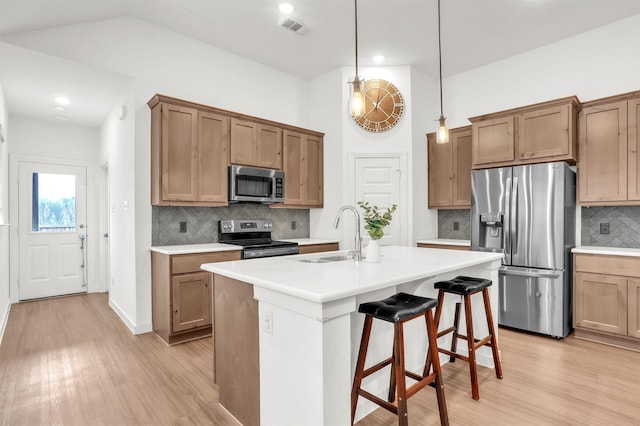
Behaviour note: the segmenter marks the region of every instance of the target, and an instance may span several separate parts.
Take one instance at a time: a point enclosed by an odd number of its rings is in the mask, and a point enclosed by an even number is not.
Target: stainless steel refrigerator
[[[505,254],[499,273],[499,325],[545,334],[558,338],[566,337],[571,330],[572,314],[572,274],[570,250],[575,244],[575,174],[565,162],[547,163],[472,171],[471,227],[471,250],[500,252]]]

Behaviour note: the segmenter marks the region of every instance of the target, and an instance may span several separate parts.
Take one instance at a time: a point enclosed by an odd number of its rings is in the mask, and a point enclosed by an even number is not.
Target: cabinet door
[[[628,101],[628,188],[628,200],[640,200],[640,157],[637,152],[640,148],[640,98]]]
[[[257,144],[258,148],[257,153],[257,166],[267,168],[281,170],[282,168],[282,129],[277,127],[260,124],[258,125]]]
[[[229,118],[210,113],[200,112],[198,118],[198,141],[199,161],[198,170],[199,192],[198,201],[216,202],[224,205],[228,205],[228,176],[229,154]]]
[[[323,139],[313,135],[304,135],[303,154],[301,161],[303,165],[304,173],[304,180],[302,190],[304,204],[310,207],[323,207]]]
[[[198,154],[197,149],[197,110],[192,108],[163,104],[162,109],[161,161],[162,167],[161,175],[162,183],[162,201],[195,201],[197,197]]]
[[[461,207],[470,208],[471,204],[471,193],[472,137],[472,132],[470,128],[466,130],[451,132],[451,137],[453,153],[453,185],[452,183],[453,192],[452,205],[456,207]]]
[[[257,142],[258,134],[258,125],[254,122],[232,118],[231,123],[230,160],[232,164],[246,165],[251,166],[257,166],[258,152],[258,146]]]
[[[303,175],[303,169],[301,161],[303,145],[303,134],[285,130],[283,137],[283,146],[284,158],[283,158],[285,178],[285,200],[284,204],[291,205],[303,205],[302,183]]]
[[[628,335],[632,337],[640,338],[640,281],[636,280],[629,280],[628,283]]]
[[[453,157],[452,153],[453,147],[453,143],[439,144],[436,141],[436,135],[432,133],[427,135],[428,147],[428,207],[433,208],[448,207],[452,205],[453,199],[453,182],[452,178],[453,172]]]
[[[575,326],[583,328],[627,336],[627,279],[622,277],[599,274],[576,272],[575,277]]]
[[[579,151],[578,174],[578,203],[601,203],[611,201],[627,201],[627,101],[609,104],[586,107],[581,111],[579,118]]]
[[[572,153],[571,146],[574,136],[575,114],[570,114],[571,105],[566,105],[525,112],[519,116],[518,138],[519,154],[519,160],[525,160],[559,156],[565,157]]]
[[[211,274],[207,272],[191,273],[172,277],[172,330],[174,333],[191,329],[211,324]]]
[[[472,156],[474,166],[495,163],[502,163],[513,162],[515,158],[514,143],[515,145],[514,116],[503,117],[485,120],[478,122],[472,124],[473,138],[472,143],[473,147]]]

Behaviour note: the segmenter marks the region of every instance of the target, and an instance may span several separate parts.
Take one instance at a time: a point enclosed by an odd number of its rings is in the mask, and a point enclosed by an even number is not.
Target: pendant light
[[[446,124],[446,118],[443,114],[443,106],[442,83],[442,65],[441,42],[441,29],[440,6],[440,0],[438,0],[438,38],[439,60],[439,76],[440,98],[440,110],[441,114],[438,120],[439,124],[437,134],[437,140],[436,140],[438,144],[444,144],[449,142],[449,131]]]
[[[355,18],[355,75],[349,83],[351,86],[351,91],[349,104],[350,114],[355,118],[357,118],[364,114],[364,98],[362,92],[362,87],[364,83],[364,79],[359,76],[358,71],[358,42],[357,19],[357,0],[354,0]]]

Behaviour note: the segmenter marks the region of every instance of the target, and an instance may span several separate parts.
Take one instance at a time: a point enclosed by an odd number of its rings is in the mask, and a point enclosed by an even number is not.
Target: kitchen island
[[[301,255],[207,264],[202,265],[202,269],[214,273],[214,346],[215,372],[220,394],[220,403],[245,425],[350,425],[350,391],[364,317],[356,311],[360,303],[381,299],[401,291],[436,298],[433,282],[462,275],[490,278],[497,284],[502,254],[405,247],[384,246],[380,263],[355,262],[351,260],[339,260],[346,252]],[[406,326],[405,337],[408,369],[416,371],[422,368],[426,351],[425,325],[418,320]],[[391,325],[377,321],[374,326],[368,357],[369,365],[389,356],[393,341]],[[388,376],[381,374],[366,383],[367,389],[383,393],[388,385]],[[479,297],[474,312],[478,314],[476,334],[481,336],[487,332]],[[361,398],[356,418],[361,418],[377,407]],[[482,348],[478,353],[478,363],[493,367],[489,348]],[[452,321],[454,302],[446,297],[442,321]],[[492,307],[497,318],[498,287],[494,285],[491,290]]]

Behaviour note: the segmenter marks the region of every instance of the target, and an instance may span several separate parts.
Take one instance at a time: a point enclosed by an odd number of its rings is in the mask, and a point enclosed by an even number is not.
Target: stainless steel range
[[[273,225],[271,220],[220,220],[219,227],[218,242],[230,244],[244,247],[241,252],[242,259],[248,259],[298,254],[298,244],[294,242],[278,241],[271,239],[271,233]]]

